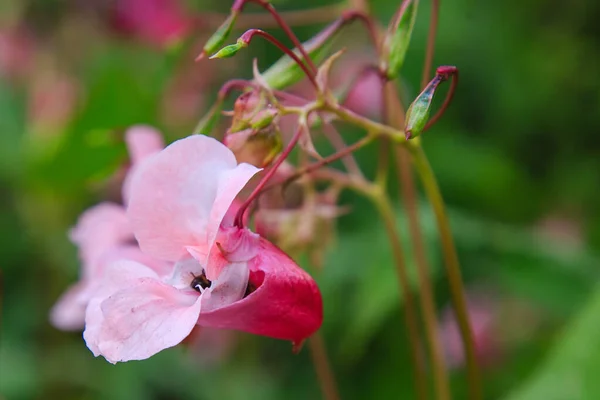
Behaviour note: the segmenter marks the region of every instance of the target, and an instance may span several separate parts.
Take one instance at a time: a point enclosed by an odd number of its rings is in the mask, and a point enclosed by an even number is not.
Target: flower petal
[[[136,164],[149,156],[159,152],[165,147],[161,133],[153,127],[148,125],[135,125],[128,129],[125,135],[125,141],[132,164]]]
[[[199,320],[200,325],[226,329],[234,329],[281,339],[291,340],[297,343],[314,333],[321,326],[323,315],[321,295],[315,281],[282,251],[261,237],[259,254],[249,263],[251,284],[257,286],[256,290],[241,300],[230,305],[208,312],[201,312]]]
[[[120,361],[139,360],[148,358],[164,349],[177,345],[190,334],[197,321],[200,310],[200,297],[194,291],[182,291],[151,278],[142,278],[136,286],[119,291],[101,303],[101,307],[104,318],[98,347],[99,351],[108,361],[115,363]]]
[[[158,279],[158,275],[150,268],[138,262],[129,260],[118,260],[106,266],[106,270],[101,280],[96,282],[96,286],[92,293],[94,297],[90,299],[86,309],[84,338],[89,349],[97,356],[101,354],[99,346],[102,340],[101,333],[104,328],[104,315],[101,309],[101,303],[111,295],[120,290],[132,286],[137,282],[144,278]]]
[[[131,188],[131,196],[128,211],[136,237],[143,252],[157,258],[176,262],[187,254],[186,246],[193,246],[205,249],[203,253],[208,254],[209,246],[206,236],[210,226],[219,225],[233,198],[251,176],[249,167],[237,165],[234,155],[221,143],[214,139],[201,135],[195,135],[175,142],[142,164],[132,179]]]
[[[134,237],[124,208],[118,204],[106,202],[97,205],[85,211],[80,217],[76,226],[70,231],[70,238],[79,248],[80,256],[84,264],[83,276],[93,275],[96,262],[105,252],[113,247],[134,239]]]
[[[138,170],[141,163],[152,155],[158,153],[165,147],[161,133],[153,127],[146,125],[135,125],[128,129],[125,135],[125,140],[131,162],[131,166],[126,176],[122,186],[122,194],[124,203],[128,205],[131,194],[131,182],[132,178]]]
[[[82,298],[82,294],[85,290],[87,285],[86,281],[80,281],[68,289],[59,299],[52,308],[50,312],[50,321],[52,325],[59,329],[63,330],[74,331],[82,329],[84,326],[85,312],[87,304],[87,299]]]
[[[202,310],[207,312],[221,308],[232,304],[243,298],[245,292],[248,284],[249,274],[248,264],[245,261],[240,263],[231,263],[225,266],[216,280],[212,282],[211,286],[202,297]]]

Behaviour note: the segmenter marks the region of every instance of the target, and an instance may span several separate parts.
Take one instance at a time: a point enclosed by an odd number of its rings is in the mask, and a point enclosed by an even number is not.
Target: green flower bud
[[[227,39],[236,21],[238,13],[233,11],[229,16],[221,25],[217,30],[209,39],[206,43],[200,55],[195,59],[198,61],[205,57],[208,54],[212,54],[220,48]]]
[[[439,83],[434,80],[423,90],[410,106],[406,115],[405,134],[407,140],[419,136],[422,132],[429,119],[431,104],[435,91]]]
[[[383,43],[381,60],[380,61],[380,69],[384,72],[387,79],[392,80],[398,76],[402,67],[410,41],[416,17],[418,4],[418,0],[404,0],[395,18],[389,26]]]
[[[228,58],[233,56],[240,50],[247,47],[248,45],[246,42],[239,40],[235,44],[229,45],[224,47],[216,53],[209,57],[209,59],[213,59],[218,58],[216,59]]]

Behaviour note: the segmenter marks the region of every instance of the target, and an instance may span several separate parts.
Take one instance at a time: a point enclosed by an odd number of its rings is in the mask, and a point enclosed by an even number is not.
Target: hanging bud
[[[208,40],[199,56],[195,60],[199,61],[209,54],[212,54],[220,48],[227,39],[236,21],[238,14],[236,11],[232,11],[228,18],[224,21],[214,34]]]
[[[221,49],[216,53],[209,57],[209,59],[219,59],[232,57],[240,50],[247,47],[249,45],[244,41],[238,38],[238,41],[234,44],[226,46]]]
[[[406,116],[405,135],[407,140],[418,136],[440,118],[451,100],[455,89],[457,76],[458,72],[455,66],[443,66],[437,68],[436,75],[413,102],[408,109]],[[429,121],[430,110],[433,97],[439,85],[450,78],[453,78],[452,85],[444,102],[437,114]]]
[[[394,18],[388,27],[387,33],[384,38],[380,63],[380,69],[387,79],[392,80],[398,76],[403,64],[410,41],[416,17],[418,4],[418,0],[404,0]]]

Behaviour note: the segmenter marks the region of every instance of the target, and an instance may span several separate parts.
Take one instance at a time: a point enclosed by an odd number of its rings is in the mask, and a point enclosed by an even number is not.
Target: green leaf
[[[595,292],[587,304],[571,324],[558,338],[545,363],[526,383],[506,397],[505,400],[591,400],[600,399],[600,335],[600,286]]]

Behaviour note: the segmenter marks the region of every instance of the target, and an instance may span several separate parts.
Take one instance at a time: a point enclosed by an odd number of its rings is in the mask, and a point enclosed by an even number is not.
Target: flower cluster
[[[163,149],[160,135],[148,127],[135,127],[126,132],[132,165],[123,185],[123,205],[102,203],[85,212],[70,236],[78,247],[83,265],[81,280],[62,296],[52,312],[51,319],[56,326],[65,329],[79,329],[85,323],[84,339],[95,356],[101,355],[111,362],[145,359],[164,349],[177,345],[189,335],[196,325],[238,330],[299,343],[316,331],[322,323],[322,300],[315,281],[276,246],[246,228],[233,225],[234,199],[259,169],[249,164],[238,164],[232,152],[218,140],[202,135],[195,135],[177,141]]]

